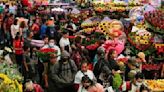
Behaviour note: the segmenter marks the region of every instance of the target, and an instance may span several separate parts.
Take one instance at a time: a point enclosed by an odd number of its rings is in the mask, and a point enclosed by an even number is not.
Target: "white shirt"
[[[57,54],[58,58],[57,56],[57,61],[59,61],[61,57],[60,58],[61,52],[61,51],[59,47],[55,45],[52,47],[50,47],[47,43],[46,45],[41,48],[52,48],[56,50],[57,50]]]
[[[13,40],[15,37],[17,32],[19,32],[19,25],[11,25],[11,33]]]
[[[95,77],[92,71],[91,70],[87,70],[87,72],[84,72],[84,74],[80,71],[79,71],[76,73],[74,83],[76,84],[80,84],[83,76],[85,75],[89,75],[88,76],[92,81]]]
[[[70,42],[68,38],[64,38],[62,37],[59,42],[60,47],[64,47],[71,44],[70,43]]]

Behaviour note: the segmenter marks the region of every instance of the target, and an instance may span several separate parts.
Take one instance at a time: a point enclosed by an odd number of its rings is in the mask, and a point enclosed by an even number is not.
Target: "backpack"
[[[61,74],[62,68],[62,61],[60,59],[59,64],[59,69],[57,74],[59,74],[57,75]],[[68,61],[68,62],[70,66],[71,72],[73,73],[74,72],[72,62],[71,64],[71,60]]]

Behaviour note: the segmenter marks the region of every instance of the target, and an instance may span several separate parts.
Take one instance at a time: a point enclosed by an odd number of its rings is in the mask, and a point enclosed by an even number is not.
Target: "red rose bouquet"
[[[91,44],[85,47],[89,50],[96,50],[99,46],[99,44],[95,43],[96,44]]]
[[[51,53],[52,54],[56,54],[57,52],[55,49],[51,48],[42,48],[44,49],[40,49],[37,53],[37,56],[44,62],[45,62],[49,61]]]

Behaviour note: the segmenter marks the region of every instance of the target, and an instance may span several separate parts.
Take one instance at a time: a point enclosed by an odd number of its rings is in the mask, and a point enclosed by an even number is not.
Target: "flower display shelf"
[[[148,88],[152,90],[150,91],[157,92],[163,92],[164,90],[164,79],[160,79],[156,80],[145,80],[145,82]]]
[[[154,10],[156,11],[151,11],[144,14],[145,19],[146,21],[146,25],[147,23],[148,28],[153,29],[151,30],[157,33],[164,34],[164,11],[160,10]]]
[[[93,3],[94,10],[97,11],[102,12],[106,11],[113,12],[115,11],[120,12],[128,11],[135,7],[142,6],[142,4],[138,3],[128,3],[130,4],[122,3],[115,3],[111,2],[113,3]]]
[[[142,65],[142,70],[149,70],[147,71],[155,70],[159,70],[161,67],[161,65],[157,64],[146,64]]]

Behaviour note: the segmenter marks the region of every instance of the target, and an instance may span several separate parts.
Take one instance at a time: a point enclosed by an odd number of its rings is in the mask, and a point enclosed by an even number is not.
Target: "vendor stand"
[[[164,79],[159,79],[155,80],[145,80],[145,83],[149,89],[153,92],[163,92],[164,90]]]

